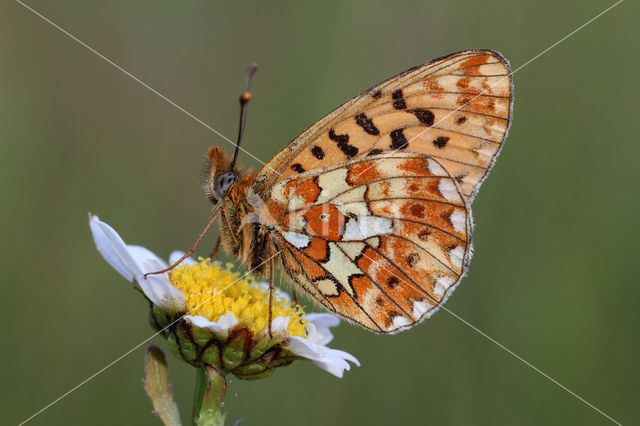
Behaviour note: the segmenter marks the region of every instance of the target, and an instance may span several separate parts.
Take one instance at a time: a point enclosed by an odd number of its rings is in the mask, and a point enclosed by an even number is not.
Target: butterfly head
[[[219,201],[228,197],[233,187],[239,178],[238,174],[232,169],[231,162],[225,156],[220,148],[212,146],[209,150],[205,160],[203,178],[203,185],[209,200],[215,204]]]

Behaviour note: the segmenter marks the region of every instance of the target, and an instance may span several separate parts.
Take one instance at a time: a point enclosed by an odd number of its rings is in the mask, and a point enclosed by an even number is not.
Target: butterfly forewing
[[[486,50],[471,50],[457,53],[430,62],[401,74],[370,89],[338,108],[301,134],[262,169],[256,180],[256,191],[264,193],[278,180],[301,172],[340,164],[356,157],[395,151],[420,152],[436,158],[456,181],[465,200],[471,201],[498,154],[509,127],[512,101],[512,84],[508,62],[498,53]]]

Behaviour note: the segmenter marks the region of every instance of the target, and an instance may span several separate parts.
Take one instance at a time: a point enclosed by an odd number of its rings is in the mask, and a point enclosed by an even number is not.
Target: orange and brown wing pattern
[[[278,182],[273,188],[259,216],[271,216],[271,235],[282,254],[280,258],[287,274],[323,306],[376,332],[389,333],[408,327],[425,318],[448,296],[465,271],[470,255],[471,222],[462,196],[454,180],[439,162],[422,154],[408,153],[388,153],[351,160],[339,166],[301,173]]]
[[[341,106],[297,137],[259,172],[254,185],[257,193],[267,197],[270,188],[278,181],[302,173],[320,168],[336,166],[358,158],[390,152],[412,152],[424,154],[436,159],[454,179],[465,202],[470,203],[493,164],[501,148],[510,124],[512,105],[512,79],[508,62],[498,53],[487,50],[467,50],[434,60],[398,75],[366,91]]]

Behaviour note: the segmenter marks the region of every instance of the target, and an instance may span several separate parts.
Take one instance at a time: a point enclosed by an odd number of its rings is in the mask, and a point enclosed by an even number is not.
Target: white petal
[[[235,327],[238,323],[238,321],[235,317],[233,313],[230,312],[220,317],[218,321],[218,325],[228,330],[230,330]]]
[[[149,260],[154,260],[158,262],[162,265],[162,269],[168,268],[168,264],[162,259],[146,248],[141,246],[133,245],[127,245],[129,252],[141,269],[144,263]]]
[[[142,272],[140,266],[135,260],[131,254],[127,246],[117,232],[111,227],[104,222],[100,221],[98,217],[91,215],[89,222],[90,228],[97,248],[107,262],[119,273],[130,282],[134,281],[135,276]]]
[[[166,273],[159,275],[150,275],[144,278],[144,274],[164,269],[169,265],[146,248],[139,246],[127,246],[117,232],[111,227],[102,221],[96,216],[91,216],[89,224],[98,250],[109,264],[130,282],[137,281],[144,294],[156,305],[166,310],[174,312],[184,311],[185,305],[185,298],[183,293],[171,284]]]
[[[178,251],[174,251],[170,254],[169,259],[169,263],[172,264],[178,261],[185,253],[186,252]],[[195,263],[194,259],[192,257],[188,257],[182,262],[189,265],[194,265]]]
[[[330,327],[335,327],[339,325],[339,319],[333,315],[326,313],[310,313],[305,315],[305,317],[310,323],[307,329],[308,334],[306,338],[321,345],[326,345],[333,339],[333,335],[330,330]]]
[[[297,355],[310,360],[319,367],[328,372],[340,378],[342,377],[345,370],[349,370],[350,366],[346,360],[350,361],[358,366],[360,365],[357,359],[351,355],[343,351],[331,349],[323,345],[318,344],[301,337],[293,336],[289,338],[287,346],[290,351]]]
[[[213,322],[201,316],[197,316],[185,315],[183,318],[194,326],[199,328],[203,328],[208,330],[215,334],[221,335],[226,337],[231,329],[239,323],[232,312],[220,317],[217,322]]]
[[[135,277],[145,295],[156,305],[166,310],[174,312],[184,311],[186,302],[183,292],[173,286],[168,277],[168,273],[152,275],[148,275],[145,279],[144,274],[157,271],[163,269],[163,265],[158,260],[152,259],[144,261],[143,268],[143,273]]]

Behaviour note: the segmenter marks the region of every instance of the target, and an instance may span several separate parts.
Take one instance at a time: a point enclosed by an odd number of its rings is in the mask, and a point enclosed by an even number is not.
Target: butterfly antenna
[[[258,68],[256,63],[252,63],[246,68],[245,89],[239,99],[241,108],[240,113],[239,131],[235,150],[230,171],[233,171],[235,166],[242,138],[244,132],[247,113],[248,103],[251,100],[250,85],[252,78]]]

